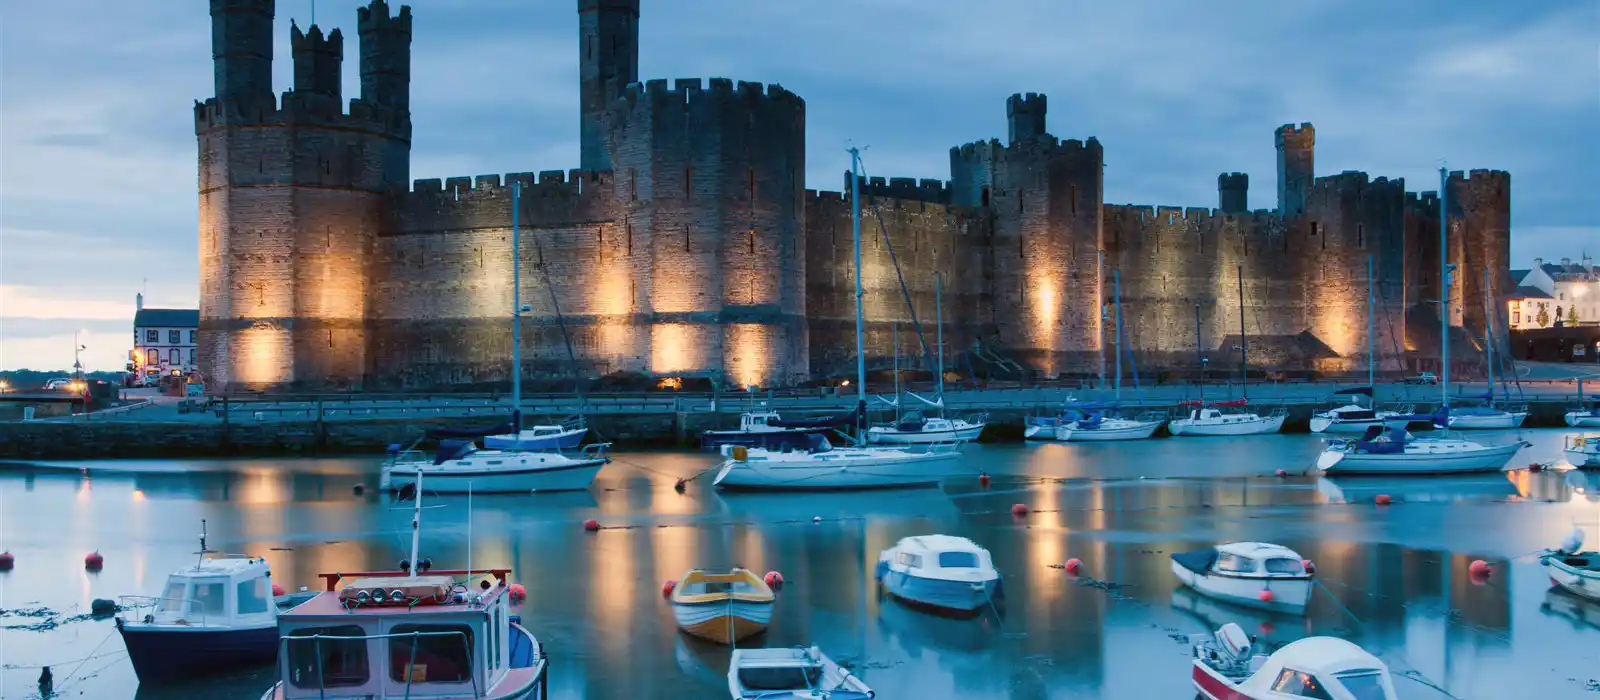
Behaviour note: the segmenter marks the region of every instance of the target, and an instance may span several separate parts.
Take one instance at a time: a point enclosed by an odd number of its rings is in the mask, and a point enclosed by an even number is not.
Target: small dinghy
[[[893,547],[882,552],[876,570],[876,578],[891,595],[914,604],[963,613],[971,613],[985,608],[1000,590],[1001,582],[988,551],[965,538],[942,535],[904,537]]]
[[[1569,435],[1564,437],[1564,452],[1569,463],[1578,468],[1587,468],[1600,467],[1600,434],[1591,433],[1583,435]]]
[[[1294,697],[1321,698],[1328,700],[1397,700],[1388,668],[1383,662],[1353,643],[1335,637],[1309,637],[1286,645],[1269,656],[1253,654],[1253,642],[1236,623],[1227,623],[1214,636],[1197,641],[1193,648],[1192,680],[1200,698],[1207,700],[1263,700]]]
[[[1314,579],[1301,556],[1292,550],[1275,544],[1256,542],[1235,542],[1195,551],[1171,554],[1173,572],[1183,584],[1206,596],[1249,607],[1297,613],[1303,612],[1312,594]]]
[[[736,568],[726,573],[714,573],[696,569],[683,575],[672,591],[670,600],[678,627],[685,633],[721,644],[733,644],[765,631],[771,619],[775,596],[771,588],[759,577],[748,570]]]
[[[1565,421],[1567,425],[1574,427],[1600,427],[1600,400],[1591,400],[1586,407],[1581,405],[1565,414]]]
[[[874,691],[846,669],[839,666],[814,646],[807,648],[783,648],[737,649],[732,652],[728,675],[730,697],[734,700],[865,700],[876,697]]]
[[[1540,563],[1547,568],[1551,583],[1561,589],[1591,601],[1600,602],[1600,552],[1582,552],[1582,530],[1575,530],[1560,548],[1546,551],[1540,558]]]

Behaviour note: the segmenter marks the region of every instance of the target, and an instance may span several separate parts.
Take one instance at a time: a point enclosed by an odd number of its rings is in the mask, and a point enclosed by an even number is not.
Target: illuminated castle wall
[[[711,377],[736,386],[776,386],[853,373],[854,297],[847,176],[841,193],[805,190],[805,103],[782,87],[715,78],[638,81],[639,0],[579,0],[582,169],[409,181],[411,12],[376,0],[358,11],[362,94],[344,104],[339,78],[343,35],[291,27],[295,89],[278,97],[270,89],[274,0],[211,0],[217,96],[198,104],[202,370],[224,388],[436,388],[509,379],[512,265],[522,267],[524,376],[632,374]],[[1437,312],[1423,301],[1438,298],[1438,199],[1406,192],[1403,182],[1353,173],[1316,178],[1311,125],[1280,127],[1277,209],[1249,211],[1245,174],[1218,176],[1219,209],[1105,204],[1102,145],[1095,139],[1064,141],[1046,133],[1046,96],[1027,93],[1007,101],[1008,138],[952,147],[950,180],[875,178],[864,182],[863,265],[869,366],[920,353],[914,320],[933,343],[936,279],[942,281],[946,355],[952,368],[1022,376],[1093,375],[1114,337],[1109,306],[1119,270],[1127,345],[1147,369],[1195,365],[1195,308],[1199,305],[1201,346],[1217,368],[1233,361],[1240,326],[1239,270],[1253,365],[1338,371],[1366,363],[1366,259],[1374,258],[1381,299],[1377,341],[1388,363],[1426,343],[1407,331]],[[1509,238],[1509,175],[1475,170],[1450,180],[1451,261],[1463,265],[1453,284],[1457,323],[1481,328],[1482,270],[1504,268]],[[520,183],[521,256],[512,257],[512,183]],[[564,324],[580,367],[568,362]]]

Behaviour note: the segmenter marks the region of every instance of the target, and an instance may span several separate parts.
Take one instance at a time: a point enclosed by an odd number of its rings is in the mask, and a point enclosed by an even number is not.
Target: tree
[[[1574,305],[1568,309],[1568,316],[1567,320],[1569,325],[1576,325],[1579,321],[1577,309],[1576,305]]]
[[[1547,305],[1542,303],[1539,306],[1535,321],[1538,327],[1545,327],[1550,323],[1550,318]]]

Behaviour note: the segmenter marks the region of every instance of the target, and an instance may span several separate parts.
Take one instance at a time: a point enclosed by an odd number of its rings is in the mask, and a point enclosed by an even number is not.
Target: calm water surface
[[[522,618],[553,654],[551,688],[554,698],[725,698],[727,650],[680,636],[660,595],[661,582],[694,567],[778,570],[787,578],[764,646],[815,644],[852,667],[885,698],[1190,698],[1188,636],[1233,620],[1272,645],[1314,634],[1344,635],[1382,656],[1395,672],[1411,672],[1461,698],[1519,697],[1600,699],[1600,607],[1553,593],[1530,551],[1556,544],[1577,524],[1600,543],[1600,474],[1520,471],[1462,478],[1319,478],[1301,475],[1321,445],[1312,435],[1235,439],[1169,439],[1111,445],[969,446],[961,475],[939,489],[842,494],[724,494],[711,491],[707,477],[678,495],[671,485],[716,461],[699,453],[623,453],[589,493],[476,497],[469,515],[466,497],[430,497],[424,519],[423,553],[445,568],[511,565],[530,593]],[[34,468],[0,465],[0,547],[17,555],[16,570],[0,575],[0,609],[44,605],[67,616],[86,611],[91,599],[156,593],[168,572],[192,562],[200,520],[207,519],[213,549],[266,556],[279,583],[309,587],[318,572],[392,567],[409,548],[409,507],[376,493],[377,459],[102,462]],[[40,621],[11,614],[0,623],[0,698],[37,697],[38,665],[51,664],[62,696],[98,698],[257,698],[276,678],[271,667],[174,687],[139,687],[109,621],[69,621],[47,632],[20,628]],[[905,535],[963,534],[991,550],[1009,596],[998,612],[967,621],[934,617],[880,597],[869,576],[879,552]],[[1283,543],[1315,561],[1330,595],[1318,593],[1304,618],[1232,608],[1176,589],[1167,553],[1249,538]],[[1532,443],[1514,462],[1559,461],[1561,431],[1523,431]],[[1480,557],[1501,565],[1486,584],[1471,583],[1467,564]],[[1450,697],[1419,682],[1397,680],[1403,699]],[[85,573],[81,557],[97,549],[107,557],[102,573]],[[1074,556],[1086,562],[1082,578],[1052,567]],[[1022,521],[1008,514],[1012,503],[1027,503],[1035,513]],[[608,529],[587,535],[579,524],[592,516]],[[1399,501],[1386,508],[1370,503],[1381,492]],[[974,476],[981,470],[995,476],[988,490]]]

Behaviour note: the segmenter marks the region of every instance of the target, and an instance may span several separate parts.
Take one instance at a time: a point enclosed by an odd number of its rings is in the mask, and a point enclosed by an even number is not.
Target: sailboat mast
[[[1487,389],[1491,403],[1492,399],[1495,377],[1495,358],[1494,353],[1495,337],[1493,331],[1493,321],[1489,290],[1489,273],[1486,268],[1483,272],[1483,299],[1485,318],[1485,339],[1487,374]]]
[[[424,470],[418,468],[416,472],[415,491],[415,501],[412,525],[413,530],[411,544],[408,575],[413,577],[417,576],[420,538],[420,523],[422,508]]]
[[[895,409],[897,420],[904,414],[900,402],[901,395],[899,366],[898,363],[899,355],[898,332],[898,322],[891,322],[893,354],[893,366],[895,397]]]
[[[521,181],[513,182],[512,191],[513,299],[512,330],[512,415],[514,432],[522,429],[520,417],[521,399],[521,326],[520,277],[520,199]]]
[[[1197,364],[1200,368],[1199,383],[1199,398],[1203,403],[1204,399],[1205,376],[1204,375],[1204,360],[1202,347],[1201,328],[1201,313],[1200,304],[1196,303],[1194,307],[1196,352],[1197,360]]]
[[[1439,251],[1441,272],[1440,276],[1441,356],[1441,371],[1440,375],[1441,395],[1441,408],[1449,408],[1449,335],[1451,271],[1448,262],[1448,170],[1441,166],[1439,199],[1440,237]]]
[[[1248,392],[1248,382],[1247,337],[1245,327],[1244,295],[1242,265],[1236,266],[1238,285],[1240,323],[1241,338],[1240,342],[1241,364],[1241,398],[1247,398]]]
[[[1113,293],[1115,312],[1116,349],[1115,358],[1116,373],[1115,378],[1115,398],[1120,402],[1122,371],[1122,317],[1120,305],[1120,270],[1116,268],[1113,272]]]
[[[1099,327],[1098,360],[1099,388],[1102,392],[1106,385],[1105,336],[1103,325],[1104,317],[1103,294],[1104,288],[1103,284],[1104,276],[1104,250],[1097,250],[1097,301],[1101,301],[1100,316],[1102,323]]]
[[[937,360],[937,384],[937,395],[942,405],[944,381],[944,348],[942,338],[942,275],[936,271],[935,276],[936,290],[936,309],[937,321],[936,328]]]
[[[857,367],[858,405],[857,428],[859,433],[861,422],[864,418],[866,403],[866,383],[864,349],[863,304],[864,292],[862,278],[861,245],[861,209],[859,188],[860,174],[860,162],[859,149],[852,147],[849,151],[851,158],[852,237],[853,241],[855,287],[855,320]]]
[[[1370,253],[1367,257],[1368,307],[1367,349],[1368,379],[1369,391],[1375,392],[1375,345],[1374,341],[1375,319],[1375,299],[1373,283],[1373,259]],[[1369,394],[1369,401],[1373,401],[1373,396]]]

